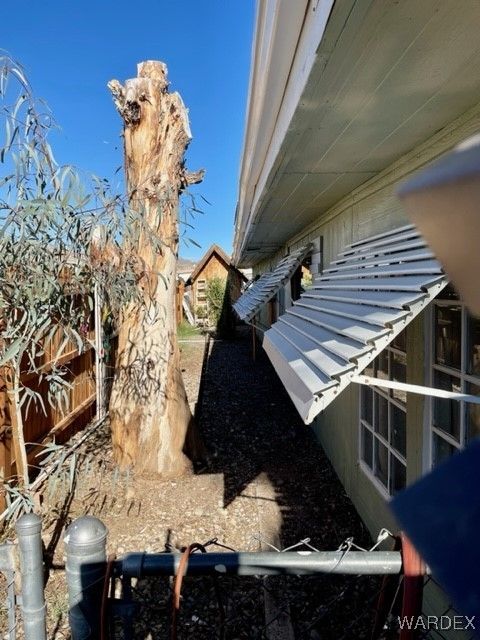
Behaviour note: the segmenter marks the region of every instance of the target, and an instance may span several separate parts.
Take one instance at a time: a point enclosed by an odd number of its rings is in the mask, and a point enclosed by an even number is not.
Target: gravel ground
[[[270,548],[268,544],[284,548],[308,537],[316,549],[335,550],[350,535],[363,547],[372,542],[311,430],[303,425],[263,351],[259,347],[255,364],[251,357],[251,335],[242,327],[236,341],[211,341],[206,352],[202,341],[181,342],[182,368],[191,407],[197,407],[198,421],[210,454],[208,466],[200,473],[164,483],[153,477],[134,477],[116,472],[112,462],[108,431],[105,427],[79,451],[75,495],[69,497],[67,480],[50,483],[44,497],[45,542],[51,565],[47,587],[49,610],[49,638],[69,638],[63,564],[63,529],[72,519],[87,512],[101,518],[109,528],[108,549],[119,556],[128,551],[150,551],[179,550],[194,541],[204,543],[213,538],[237,551],[256,551]],[[280,602],[281,611],[288,611],[296,639],[357,639],[370,637],[373,606],[380,582],[367,578],[318,577],[269,578],[267,582],[257,578],[222,578],[216,584],[209,578],[185,578],[178,638],[215,639],[266,638],[277,622],[265,623],[264,599]],[[139,606],[135,638],[168,638],[169,580],[142,580],[134,587],[134,598]],[[117,629],[116,639],[124,635]]]

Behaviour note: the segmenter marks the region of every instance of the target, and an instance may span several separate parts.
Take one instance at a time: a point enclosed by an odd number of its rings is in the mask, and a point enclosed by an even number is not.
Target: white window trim
[[[407,460],[379,433],[375,432],[374,424],[375,422],[375,403],[372,397],[372,426],[362,418],[362,396],[361,389],[359,389],[359,416],[358,439],[358,463],[360,468],[384,499],[388,501],[392,500],[394,495],[390,494],[389,490],[379,479],[362,458],[362,427],[366,428],[371,434],[374,442],[376,438],[385,446],[388,452],[388,461],[387,480],[390,484],[391,472],[391,464],[390,455],[392,455],[405,466],[405,472],[407,472]],[[371,387],[372,393],[380,396],[387,400],[389,415],[389,429],[391,428],[390,405],[395,406],[406,414],[407,409],[405,405],[389,394],[389,391],[377,386]],[[405,355],[407,353],[390,345],[381,353]],[[389,358],[389,380],[391,376],[391,363]],[[373,465],[375,464],[374,453],[375,449],[373,449],[372,458]]]
[[[434,376],[434,371],[438,371],[459,379],[462,393],[466,393],[467,382],[480,387],[480,376],[476,376],[466,373],[467,357],[468,314],[466,305],[462,300],[448,299],[434,299],[428,309],[426,314],[426,352],[427,370],[426,377],[428,385],[433,386]],[[461,306],[461,371],[435,363],[435,308],[452,306],[453,305]],[[460,436],[459,441],[442,430],[433,425],[434,401],[433,396],[425,404],[426,408],[425,415],[426,456],[424,458],[424,471],[429,472],[433,467],[433,433],[458,450],[465,448],[466,440],[466,406],[468,401],[459,399],[460,405]]]
[[[394,496],[390,495],[385,487],[372,472],[372,471],[364,461],[360,457],[359,462],[359,467],[363,473],[373,485],[375,488],[385,501],[389,502],[393,500]],[[359,443],[359,448],[361,445],[361,430],[359,429],[360,438]]]

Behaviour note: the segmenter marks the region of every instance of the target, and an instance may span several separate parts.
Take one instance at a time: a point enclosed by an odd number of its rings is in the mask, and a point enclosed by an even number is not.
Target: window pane
[[[373,466],[373,436],[371,432],[362,425],[362,445],[361,458],[372,470]]]
[[[402,382],[406,382],[406,354],[391,353],[392,363],[392,379],[396,381]],[[392,392],[394,398],[405,404],[406,402],[406,393],[407,392],[393,389]]]
[[[435,307],[435,357],[437,363],[457,369],[461,369],[461,307],[453,305],[446,307]]]
[[[468,315],[467,354],[467,372],[474,375],[480,375],[480,319],[469,316]]]
[[[385,379],[389,379],[388,366],[388,361],[389,353],[385,350],[376,358],[375,363],[375,370],[377,378]]]
[[[374,444],[375,456],[375,467],[374,471],[376,476],[388,490],[388,451],[386,447],[375,437]]]
[[[434,398],[434,414],[433,421],[435,426],[459,440],[460,436],[460,402],[448,399]],[[441,372],[435,371],[434,380],[434,387],[450,391],[461,392],[460,379]]]
[[[406,413],[401,409],[392,404],[391,405],[391,437],[390,444],[404,457],[406,457]]]
[[[373,425],[373,410],[372,412],[373,404],[373,393],[372,389],[362,384],[361,391],[361,417],[367,422],[371,425]]]
[[[402,351],[406,351],[406,332],[404,329],[392,342],[392,346]]]
[[[388,441],[388,400],[379,394],[374,392],[375,414],[375,431],[383,436]]]
[[[466,403],[467,410],[466,425],[466,439],[469,441],[476,437],[480,436],[480,405],[471,403]],[[480,387],[469,383],[466,392],[471,395],[480,396]]]
[[[433,465],[435,466],[452,455],[458,450],[453,446],[442,438],[437,435],[438,434],[433,434]]]
[[[406,468],[404,464],[400,461],[393,455],[391,455],[390,464],[391,462],[391,467],[390,494],[394,495],[406,487]]]

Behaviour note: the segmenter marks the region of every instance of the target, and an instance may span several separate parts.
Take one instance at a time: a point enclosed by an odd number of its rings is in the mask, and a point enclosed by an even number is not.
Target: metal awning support
[[[398,390],[416,394],[460,401],[476,404],[480,404],[480,396],[476,396],[457,392],[451,392],[446,390],[424,386],[399,382],[399,381],[380,379],[362,375],[352,375],[350,381],[362,385],[380,387]]]
[[[255,318],[245,323],[246,324],[253,327],[256,330],[263,334],[270,329],[264,325],[260,323]]]
[[[256,345],[257,331],[259,331],[262,335],[270,328],[265,326],[258,322],[256,316],[249,320],[244,323],[251,327],[252,331],[252,359],[254,363],[256,360]]]

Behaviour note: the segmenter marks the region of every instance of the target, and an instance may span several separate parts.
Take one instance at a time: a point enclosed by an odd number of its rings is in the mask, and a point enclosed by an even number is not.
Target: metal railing
[[[377,623],[380,603],[383,599],[384,618],[383,631],[375,637],[384,638],[401,632],[403,580],[402,552],[377,550],[383,535],[370,550],[358,548],[350,538],[334,551],[318,551],[307,539],[283,551],[273,548],[273,552],[207,552],[207,547],[224,546],[214,538],[203,544],[194,545],[185,552],[145,553],[128,553],[120,558],[106,557],[107,528],[94,516],[83,516],[72,523],[65,533],[66,572],[69,600],[69,618],[72,640],[131,640],[138,637],[177,637],[177,628],[181,637],[207,640],[233,638],[293,640],[327,638],[346,640],[356,637],[367,637]],[[2,627],[2,637],[14,640],[19,637],[29,640],[46,640],[46,611],[44,595],[44,573],[40,517],[32,513],[21,517],[16,525],[17,542],[0,545],[0,587],[6,592],[2,607],[7,626]],[[426,621],[417,637],[445,639],[441,626],[432,629],[427,613],[420,609],[418,618]],[[450,606],[437,619],[445,621],[458,613]],[[21,577],[21,589],[16,593],[18,569]],[[425,584],[433,583],[431,576],[425,576]]]
[[[324,618],[325,606],[342,605],[342,600],[355,582],[354,577],[365,580],[389,574],[400,575],[402,568],[402,559],[399,551],[360,550],[349,542],[336,551],[318,551],[305,540],[300,547],[280,552],[206,552],[208,546],[219,544],[215,539],[194,547],[197,552],[185,557],[185,553],[129,553],[118,559],[107,560],[106,552],[107,534],[105,526],[96,517],[84,516],[70,525],[65,537],[67,579],[69,594],[72,640],[85,640],[92,637],[128,640],[137,637],[175,637],[171,629],[180,625],[182,637],[209,638],[277,638],[280,621],[290,618],[289,601],[281,596],[299,580],[328,577],[329,596],[305,627],[311,627],[308,637],[315,637],[313,628],[316,620]],[[369,601],[374,603],[379,596],[378,580],[369,590]],[[358,617],[365,615],[365,602],[361,597],[358,603]],[[174,612],[174,593],[182,604],[180,611]],[[333,578],[343,576],[347,582],[333,586]],[[181,599],[178,584],[185,577]],[[346,638],[352,625],[349,620]],[[239,621],[240,614],[243,618],[243,628]]]

